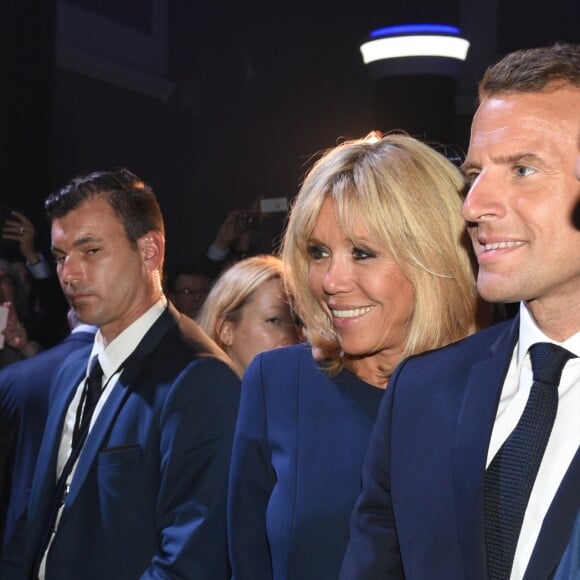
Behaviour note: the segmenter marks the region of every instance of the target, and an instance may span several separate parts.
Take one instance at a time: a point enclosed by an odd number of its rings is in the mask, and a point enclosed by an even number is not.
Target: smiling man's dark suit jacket
[[[363,473],[363,490],[353,512],[349,543],[340,576],[341,580],[375,580],[379,578],[423,580],[485,580],[487,576],[484,531],[483,485],[488,448],[500,394],[518,336],[519,316],[514,320],[499,324],[451,346],[411,358],[400,365],[390,380],[371,438]],[[553,574],[567,546],[580,500],[580,460],[577,452],[546,517],[525,575],[525,580],[545,580]]]
[[[4,548],[9,550],[8,545],[15,531],[18,520],[24,517],[28,504],[36,460],[41,444],[48,410],[49,388],[50,382],[58,368],[71,352],[84,348],[87,356],[94,339],[95,329],[83,330],[80,326],[78,331],[72,332],[59,344],[28,359],[18,361],[0,370],[0,411],[10,427],[10,443],[7,467],[10,474],[6,482],[8,488],[2,498],[4,521]]]
[[[195,323],[170,306],[154,324],[125,364],[121,375],[94,424],[79,460],[62,516],[47,562],[46,580],[118,580],[174,578],[218,580],[228,578],[225,517],[228,469],[239,398],[239,379],[229,366],[228,359]],[[85,373],[87,358],[85,354],[65,366],[52,383],[54,390],[44,439],[34,480],[29,511],[29,526],[23,570],[6,570],[3,578],[30,578],[33,551],[37,548],[46,513],[55,489],[56,459],[64,415],[75,390]]]

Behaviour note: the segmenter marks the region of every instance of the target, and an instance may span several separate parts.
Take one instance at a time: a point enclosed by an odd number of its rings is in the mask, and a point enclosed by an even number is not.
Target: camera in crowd
[[[275,198],[265,198],[261,199],[259,204],[260,210],[256,212],[251,211],[245,212],[237,216],[237,228],[241,231],[245,230],[258,224],[262,215],[269,214],[287,212],[288,208],[288,197],[277,197]]]

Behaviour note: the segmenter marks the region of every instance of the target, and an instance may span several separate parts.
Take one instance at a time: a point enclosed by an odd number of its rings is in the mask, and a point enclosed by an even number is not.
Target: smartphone
[[[7,325],[9,309],[7,306],[0,305],[0,349],[4,349],[5,338],[3,332]]]
[[[269,213],[286,212],[288,209],[288,197],[277,197],[275,198],[265,198],[260,200],[260,213]]]

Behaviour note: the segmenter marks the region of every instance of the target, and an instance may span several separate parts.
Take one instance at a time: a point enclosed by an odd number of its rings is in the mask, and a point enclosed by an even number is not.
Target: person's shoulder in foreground
[[[81,325],[77,331],[71,333],[59,344],[38,354],[31,358],[16,362],[0,371],[0,406],[10,426],[11,434],[8,488],[4,499],[6,508],[3,544],[5,549],[15,530],[17,521],[25,515],[36,459],[41,443],[48,410],[49,387],[52,377],[69,354],[76,350],[86,350],[85,357],[90,350],[96,329],[87,325]]]

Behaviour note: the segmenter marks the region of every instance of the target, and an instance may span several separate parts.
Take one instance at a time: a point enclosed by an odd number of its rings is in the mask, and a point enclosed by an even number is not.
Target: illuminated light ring
[[[450,25],[434,24],[404,24],[380,28],[375,30],[370,33],[370,37],[373,38],[389,36],[399,36],[413,34],[427,34],[450,35],[460,36],[460,32],[459,28]]]
[[[425,34],[392,37],[383,37],[363,43],[360,47],[364,64],[387,59],[414,57],[443,57],[465,61],[470,44],[466,39],[455,36],[445,36]]]

